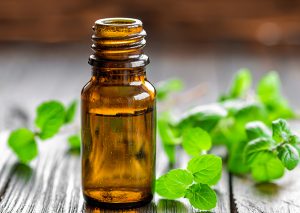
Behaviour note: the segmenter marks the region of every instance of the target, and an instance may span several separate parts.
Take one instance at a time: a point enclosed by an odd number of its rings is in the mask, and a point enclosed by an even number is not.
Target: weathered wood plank
[[[7,133],[0,132],[0,204],[6,192],[10,182],[14,169],[12,165],[13,165],[13,158],[14,158],[11,152],[9,152],[6,146],[6,143]]]
[[[22,164],[17,163],[16,158],[13,156],[8,168],[2,167],[0,171],[12,170],[8,179],[9,181],[7,187],[0,203],[0,212],[80,212],[82,208],[83,200],[80,194],[80,160],[78,155],[74,156],[66,153],[66,142],[64,136],[58,136],[55,139],[39,144],[40,152],[39,157],[33,161],[30,167]],[[5,149],[2,144],[1,148]]]
[[[233,196],[238,212],[242,213],[246,212],[257,213],[275,213],[296,212],[300,212],[300,203],[299,199],[300,195],[300,183],[299,179],[300,175],[300,168],[298,168],[293,171],[285,174],[284,178],[281,179],[272,183],[266,183],[256,184],[248,177],[238,177],[234,176],[232,185],[233,189]]]

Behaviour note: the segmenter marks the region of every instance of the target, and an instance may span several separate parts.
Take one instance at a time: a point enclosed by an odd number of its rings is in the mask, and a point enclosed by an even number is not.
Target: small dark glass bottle
[[[87,203],[103,207],[116,208],[137,207],[151,201],[154,193],[155,175],[156,131],[156,99],[155,89],[146,77],[145,67],[149,62],[148,56],[144,55],[142,50],[146,43],[145,39],[146,33],[143,29],[142,22],[136,19],[122,18],[108,18],[95,21],[92,49],[94,53],[89,57],[89,63],[92,67],[92,78],[84,87],[81,94],[82,112],[82,178],[83,194]]]

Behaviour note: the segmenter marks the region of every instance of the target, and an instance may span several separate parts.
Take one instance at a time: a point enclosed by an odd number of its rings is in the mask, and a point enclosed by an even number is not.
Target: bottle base
[[[93,198],[90,197],[84,194],[83,196],[86,202],[89,206],[102,208],[109,209],[125,209],[136,208],[141,207],[151,202],[153,198],[153,196],[152,195],[140,201],[135,202],[121,203],[116,203],[102,202]]]

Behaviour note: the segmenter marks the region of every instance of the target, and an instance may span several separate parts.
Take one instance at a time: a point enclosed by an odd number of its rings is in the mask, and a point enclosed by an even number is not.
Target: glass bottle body
[[[156,125],[155,89],[146,79],[144,67],[137,68],[94,69],[92,78],[83,89],[81,94],[82,104],[82,175],[83,194],[87,202],[106,207],[130,207],[139,206],[152,200],[155,180]]]

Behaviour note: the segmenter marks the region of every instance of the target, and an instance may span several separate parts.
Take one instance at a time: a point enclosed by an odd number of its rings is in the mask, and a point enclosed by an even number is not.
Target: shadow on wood
[[[279,193],[281,187],[278,184],[274,183],[259,183],[255,185],[255,188],[260,192],[263,194],[268,195],[275,195]]]
[[[27,165],[22,163],[17,162],[13,165],[12,170],[14,174],[15,172],[16,177],[21,181],[25,182],[25,183],[29,181],[33,173],[33,172],[32,168]]]
[[[118,210],[108,209],[104,209],[92,206],[85,203],[84,204],[83,212],[90,213],[133,213],[150,212],[156,212],[156,206],[154,202],[152,202],[147,205],[139,208],[135,208],[123,210],[123,209]]]

